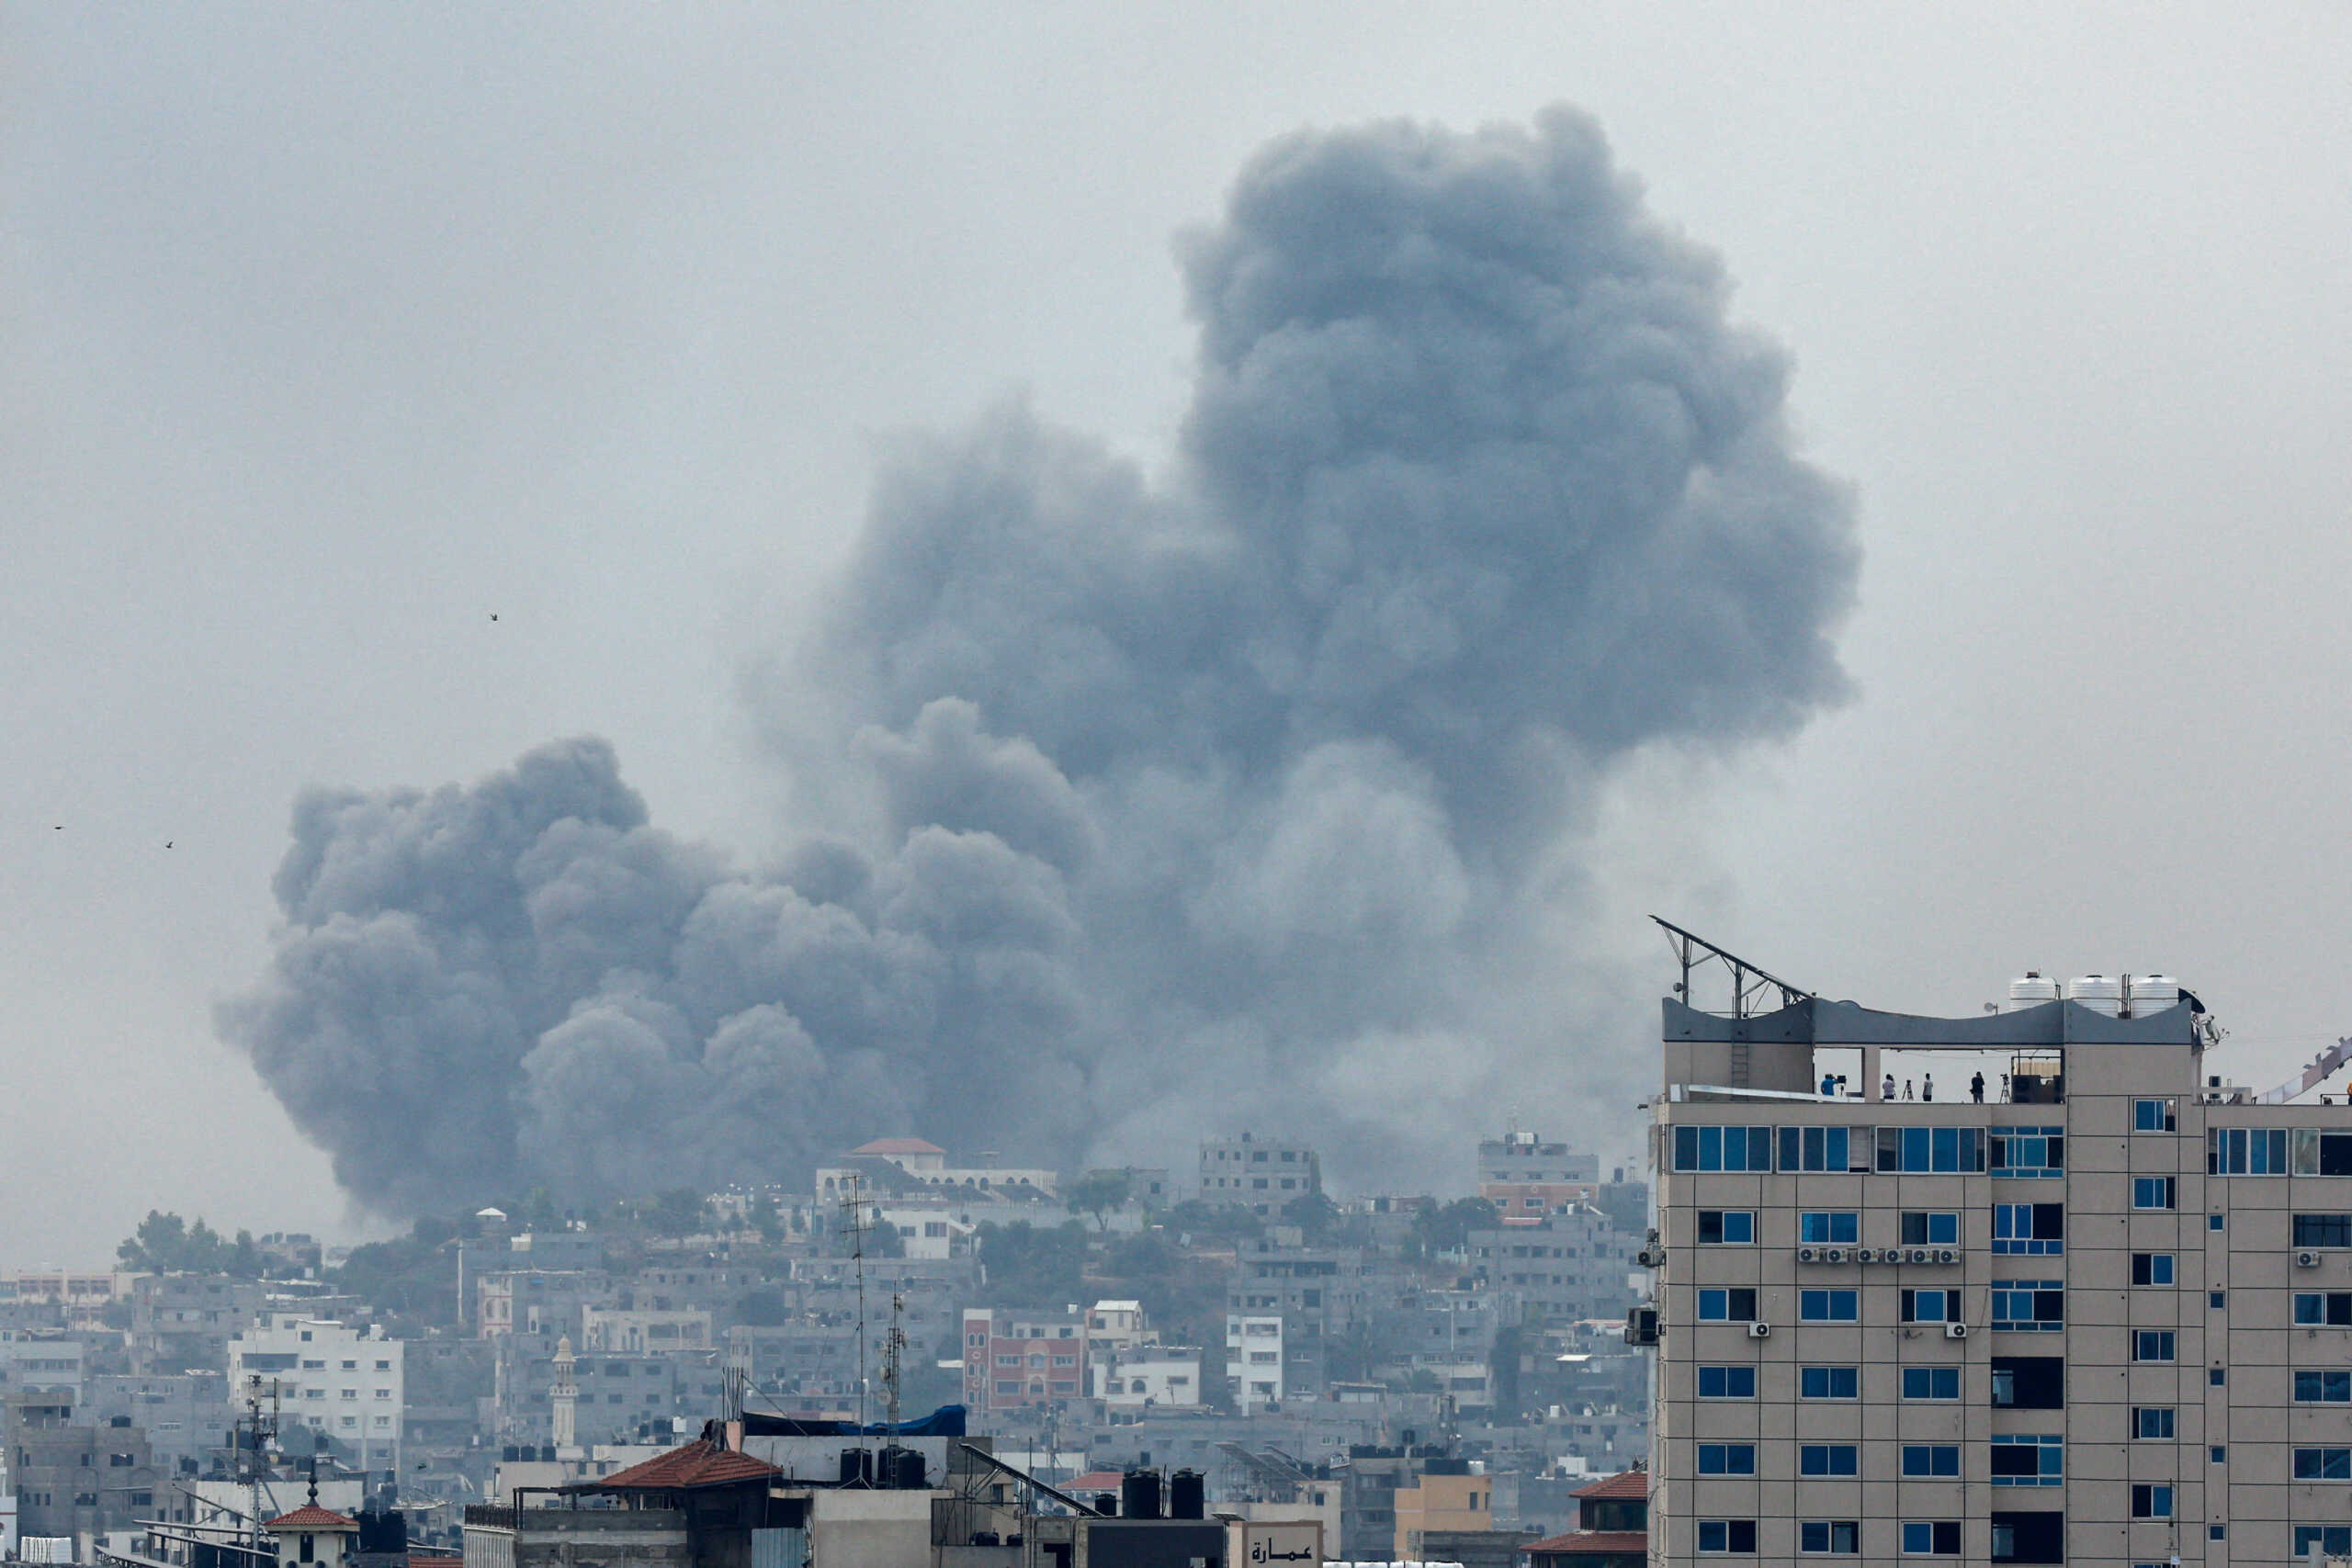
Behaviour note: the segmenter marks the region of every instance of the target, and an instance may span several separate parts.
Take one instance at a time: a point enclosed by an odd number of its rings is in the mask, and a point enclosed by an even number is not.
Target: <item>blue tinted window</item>
[[[2064,1484],[2064,1438],[2056,1435],[1996,1435],[1992,1438],[1991,1483],[1996,1486],[2054,1486]]]
[[[1859,1215],[1852,1212],[1809,1212],[1801,1213],[1799,1239],[1803,1244],[1853,1245],[1859,1240]]]
[[[2059,1178],[2064,1176],[2064,1129],[2060,1127],[1993,1128],[1990,1139],[1991,1168],[1993,1175],[2012,1178]]]
[[[1814,1171],[1844,1172],[1849,1169],[1849,1140],[1848,1128],[1792,1127],[1780,1130],[1780,1168],[1784,1171]]]
[[[1992,1326],[1999,1331],[2056,1331],[2064,1328],[2064,1295],[2062,1280],[1996,1280],[1991,1284]]]
[[[1859,1369],[1848,1366],[1807,1366],[1801,1370],[1800,1396],[1806,1399],[1853,1399],[1859,1396]]]
[[[2352,1404],[2352,1371],[2298,1371],[2294,1372],[2293,1400],[2301,1403],[2338,1403]]]
[[[2004,1202],[1994,1204],[1993,1250],[1996,1254],[2027,1256],[2052,1256],[2064,1253],[2064,1205],[2059,1203]]]
[[[1957,1477],[1960,1472],[1960,1450],[1957,1445],[1906,1444],[1902,1447],[1902,1474],[1906,1477],[1926,1478]]]
[[[1756,1368],[1752,1366],[1732,1365],[1707,1365],[1698,1369],[1698,1389],[1700,1397],[1717,1399],[1753,1399],[1756,1395]]]
[[[1800,1319],[1808,1322],[1853,1322],[1859,1319],[1859,1292],[1851,1289],[1806,1289],[1800,1292]]]
[[[2286,1129],[2212,1129],[2208,1130],[2208,1174],[2222,1176],[2282,1176],[2288,1174],[2288,1140]]]
[[[1753,1444],[1702,1443],[1698,1446],[1698,1472],[1702,1475],[1753,1475],[1755,1472],[1755,1449]]]
[[[1800,1448],[1800,1472],[1805,1476],[1852,1476],[1859,1473],[1858,1446],[1848,1444],[1802,1444]]]
[[[1902,1397],[1907,1400],[1958,1400],[1961,1390],[1961,1370],[1956,1367],[1907,1367],[1903,1369]]]
[[[1702,1210],[1698,1213],[1697,1240],[1700,1245],[1747,1245],[1754,1243],[1755,1216],[1752,1211],[1723,1211]]]

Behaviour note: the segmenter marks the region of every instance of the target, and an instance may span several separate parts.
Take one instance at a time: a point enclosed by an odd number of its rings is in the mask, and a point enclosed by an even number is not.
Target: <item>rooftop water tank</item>
[[[2040,972],[2029,971],[2026,975],[2010,982],[2005,1011],[2017,1011],[2060,999],[2061,992],[2057,981],[2042,976]]]
[[[2181,987],[2177,977],[2166,974],[2127,976],[2127,994],[2130,1015],[2135,1018],[2146,1018],[2178,1005]]]
[[[2120,977],[2098,975],[2076,976],[2067,986],[2067,998],[2092,1010],[2111,1017],[2119,1017],[2122,1010],[2123,985]]]

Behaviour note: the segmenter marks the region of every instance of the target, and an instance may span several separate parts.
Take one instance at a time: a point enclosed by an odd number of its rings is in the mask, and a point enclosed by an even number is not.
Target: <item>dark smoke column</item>
[[[1829,635],[1849,599],[1856,563],[1846,500],[1790,449],[1781,355],[1724,320],[1726,285],[1715,259],[1650,220],[1589,119],[1555,110],[1533,127],[1461,135],[1400,123],[1283,140],[1244,170],[1223,221],[1182,246],[1201,361],[1182,450],[1161,483],[1012,405],[891,462],[830,616],[763,699],[813,837],[776,878],[741,878],[651,830],[597,743],[550,749],[470,792],[307,800],[279,889],[288,922],[272,974],[223,1021],[363,1201],[396,1211],[480,1197],[485,1183],[540,1181],[581,1196],[686,1179],[803,1175],[845,1135],[899,1130],[1049,1157],[1170,1160],[1188,1140],[1258,1108],[1330,1143],[1341,1174],[1426,1182],[1428,1163],[1513,1101],[1538,1113],[1616,1090],[1606,1050],[1571,1055],[1607,1019],[1534,980],[1573,906],[1578,837],[1612,762],[1658,743],[1717,749],[1791,732],[1843,689]],[[404,1110],[446,1132],[451,1164],[424,1171],[325,1103],[319,1087],[351,1076],[400,1088]],[[486,824],[481,855],[370,878],[328,874],[447,834],[435,814]]]

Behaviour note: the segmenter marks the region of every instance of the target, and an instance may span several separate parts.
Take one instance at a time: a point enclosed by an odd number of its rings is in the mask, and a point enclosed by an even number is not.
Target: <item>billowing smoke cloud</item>
[[[1202,1132],[1251,1122],[1323,1136],[1340,1170],[1407,1180],[1510,1100],[1557,1106],[1577,1090],[1576,1010],[1538,982],[1597,787],[1613,760],[1659,743],[1718,748],[1789,732],[1842,689],[1828,636],[1850,597],[1856,558],[1843,494],[1791,452],[1781,355],[1728,322],[1718,262],[1649,217],[1589,119],[1555,110],[1533,127],[1461,135],[1400,123],[1282,140],[1248,165],[1220,222],[1181,246],[1201,359],[1180,451],[1157,477],[1009,403],[961,433],[899,450],[823,625],[759,692],[811,835],[774,874],[743,874],[652,828],[603,742],[559,742],[469,790],[306,795],[276,889],[287,920],[273,969],[222,1021],[361,1201],[397,1213],[540,1182],[575,1196],[752,1177],[803,1178],[812,1159],[883,1131],[1057,1159],[1170,1159]]]

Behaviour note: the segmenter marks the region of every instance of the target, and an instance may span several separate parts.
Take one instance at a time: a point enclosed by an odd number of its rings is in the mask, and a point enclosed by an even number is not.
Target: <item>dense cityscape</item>
[[[2352,840],[2336,834],[2352,657],[2349,7],[1404,4],[79,6],[0,2],[0,1568],[2352,1568]]]
[[[1644,1463],[1648,1441],[1645,1359],[1623,1335],[1640,1281],[1648,1190],[1636,1173],[1526,1131],[1506,1130],[1477,1145],[1475,1194],[1335,1194],[1314,1147],[1247,1131],[1201,1144],[1196,1169],[1092,1169],[1069,1179],[989,1154],[966,1160],[917,1137],[874,1138],[813,1171],[809,1190],[674,1190],[577,1215],[540,1190],[366,1246],[325,1248],[306,1235],[223,1235],[203,1221],[151,1213],[109,1269],[14,1271],[0,1340],[6,1402],[9,1547],[35,1557],[205,1563],[244,1536],[249,1497],[290,1508],[316,1472],[319,1499],[369,1527],[396,1514],[410,1553],[458,1552],[468,1507],[607,1477],[686,1444],[728,1417],[914,1429],[928,1413],[959,1406],[956,1434],[1046,1487],[1090,1497],[1133,1471],[1194,1476],[1210,1506],[1250,1519],[1317,1522],[1326,1554],[1512,1562],[1520,1547],[1575,1527],[1577,1489]],[[814,1464],[831,1482],[842,1443],[832,1440]]]

